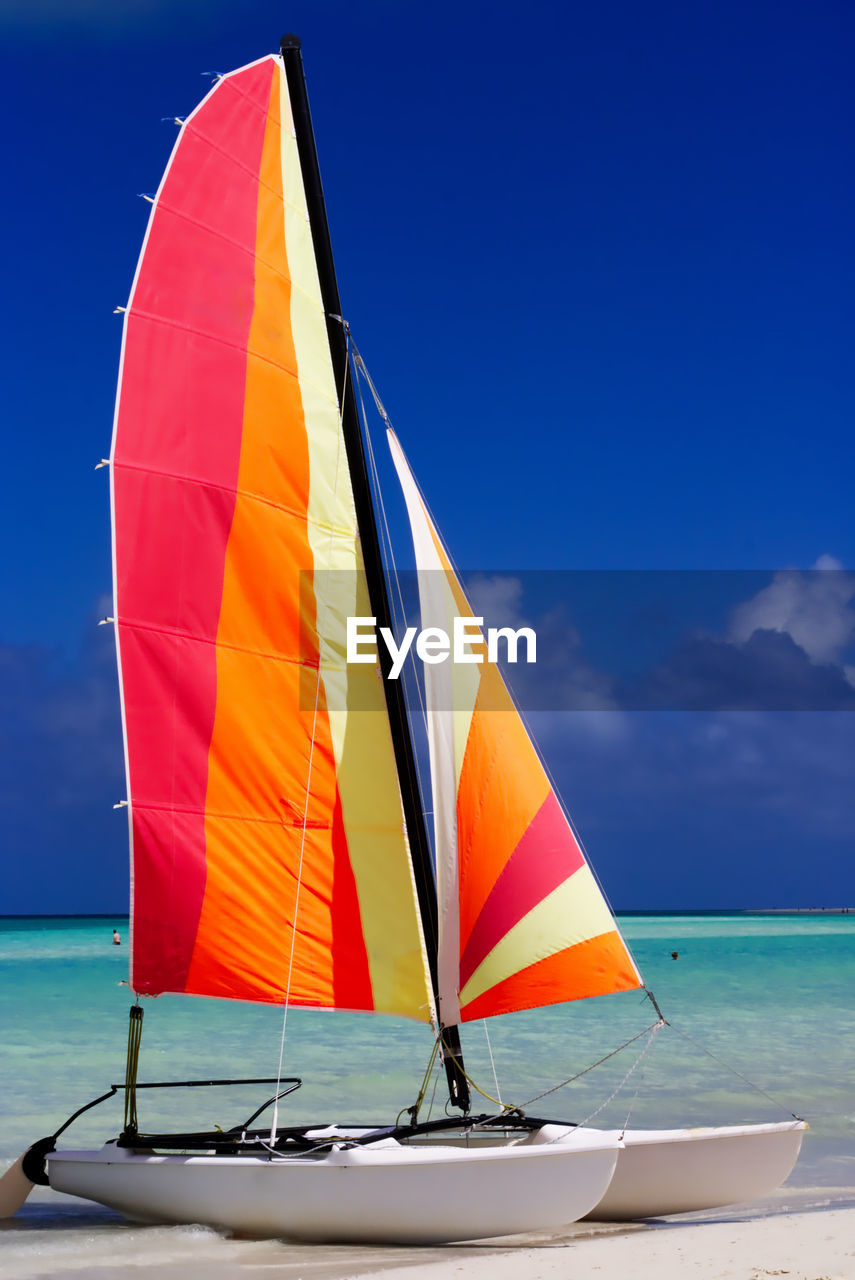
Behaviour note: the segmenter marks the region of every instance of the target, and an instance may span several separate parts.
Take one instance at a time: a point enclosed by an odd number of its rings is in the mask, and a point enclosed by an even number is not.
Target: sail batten
[[[428,734],[432,780],[439,903],[439,1006],[442,1022],[452,1023],[639,987],[642,981],[496,664],[458,664],[450,662],[425,667]],[[451,635],[454,617],[473,618],[473,612],[395,435],[387,434],[406,503],[415,548],[423,628],[439,627]]]
[[[355,502],[285,71],[281,59],[269,57],[221,78],[182,128],[154,206],[126,317],[112,460],[116,610],[132,833],[132,986],[140,993],[174,992],[431,1018],[431,993],[384,689],[373,672],[348,670],[341,660],[342,617],[368,611]]]

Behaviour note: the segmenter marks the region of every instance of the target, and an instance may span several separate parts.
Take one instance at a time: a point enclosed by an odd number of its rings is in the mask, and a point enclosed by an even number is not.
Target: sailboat
[[[369,617],[393,634],[388,581],[354,389],[353,349],[339,300],[298,38],[285,36],[280,51],[222,76],[183,124],[157,194],[126,311],[110,467],[115,618],[127,776],[131,866],[131,1018],[126,1078],[26,1153],[20,1177],[105,1204],[136,1220],[191,1224],[307,1240],[436,1243],[560,1227],[589,1215],[616,1219],[679,1211],[764,1195],[786,1178],[798,1154],[805,1123],[632,1134],[532,1116],[515,1107],[474,1111],[459,1029],[469,1021],[646,987],[496,665],[477,661],[427,665],[424,673],[434,826],[431,850],[404,689],[390,674],[389,650],[378,644],[377,661],[348,662],[347,619]],[[421,1097],[386,1126],[287,1124],[282,1099],[301,1082],[277,1074],[275,1094],[244,1123],[226,1132],[149,1133],[141,1130],[137,1112],[137,1071],[144,999],[162,992],[409,1018],[430,1026],[455,1116],[421,1120]],[[474,614],[396,436],[389,439],[416,546],[423,628]],[[124,1130],[96,1151],[57,1150],[57,1139],[76,1116],[123,1089]]]

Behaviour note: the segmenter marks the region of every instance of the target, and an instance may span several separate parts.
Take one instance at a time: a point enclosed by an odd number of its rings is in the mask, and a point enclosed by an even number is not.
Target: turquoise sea
[[[811,1122],[802,1156],[778,1204],[855,1203],[855,914],[827,913],[624,915],[619,922],[643,973],[670,1024],[650,1042],[646,1034],[578,1080],[530,1106],[529,1113],[604,1125],[674,1126],[786,1119],[792,1112]],[[124,1078],[128,1007],[126,918],[0,918],[0,1168],[6,1168],[33,1140],[57,1128],[74,1110]],[[127,1225],[108,1211],[39,1188],[16,1218],[0,1226],[0,1278],[93,1274],[105,1280],[126,1274],[128,1264],[166,1278],[270,1274],[339,1277],[411,1260],[447,1256],[442,1250],[369,1250],[230,1240],[203,1228],[158,1228]],[[432,1046],[428,1030],[389,1018],[292,1010],[288,1015],[283,1073],[303,1077],[303,1087],[283,1104],[283,1121],[388,1120],[415,1099]],[[486,1092],[520,1104],[583,1070],[656,1021],[651,1003],[637,992],[520,1014],[463,1029],[467,1069]],[[146,1002],[139,1080],[169,1080],[276,1075],[282,1024],[280,1009],[164,996]],[[273,1088],[157,1090],[140,1095],[140,1127],[232,1125],[246,1118]],[[98,1145],[121,1129],[121,1102],[113,1100],[84,1115],[60,1141],[71,1147]],[[122,934],[122,946],[112,946],[113,926]]]

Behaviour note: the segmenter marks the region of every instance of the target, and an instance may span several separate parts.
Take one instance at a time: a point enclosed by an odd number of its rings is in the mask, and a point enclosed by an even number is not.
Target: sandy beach
[[[461,1275],[477,1280],[576,1280],[596,1274],[598,1280],[675,1280],[689,1275],[694,1280],[763,1280],[769,1276],[788,1276],[795,1280],[851,1280],[855,1275],[855,1208],[803,1212],[744,1221],[691,1221],[638,1226],[624,1232],[604,1236],[594,1228],[579,1227],[575,1234],[531,1247],[526,1245],[481,1256],[459,1251],[445,1261],[382,1270],[383,1280],[448,1280]]]

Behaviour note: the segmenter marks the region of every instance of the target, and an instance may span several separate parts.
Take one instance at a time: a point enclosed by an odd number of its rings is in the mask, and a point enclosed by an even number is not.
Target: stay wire
[[[666,1024],[661,1021],[647,1028],[632,1039],[638,1039],[640,1035],[648,1034],[647,1041],[623,1078],[609,1096],[597,1107],[575,1126],[577,1132],[585,1126],[607,1108],[610,1104],[623,1090],[627,1082],[641,1063],[651,1048],[658,1034]],[[638,1087],[629,1108],[621,1136],[623,1137],[629,1122],[629,1118],[638,1094]],[[550,1141],[558,1142],[564,1135],[562,1133]],[[625,1048],[631,1041],[620,1047]]]
[[[395,625],[406,629],[408,620],[387,517],[362,390],[362,378],[367,383],[379,414],[389,430],[393,430],[391,421],[380,399],[363,359],[353,343],[352,345],[355,379],[358,390],[364,432],[366,440],[371,473],[381,518],[384,535],[383,545],[388,556],[389,568],[387,572],[390,580],[394,582],[401,613],[401,624],[394,615]],[[426,724],[427,714],[420,681],[416,672],[416,686],[421,713]],[[409,697],[405,683],[404,690],[408,712],[410,708]],[[412,648],[407,656],[415,672]],[[394,601],[390,595],[390,603],[394,612]]]
[[[642,1066],[633,1096],[629,1104],[620,1136],[622,1140],[629,1126],[632,1113],[645,1080],[645,1070]],[[656,1027],[651,1034],[651,1038],[643,1049],[638,1059],[623,1082],[624,1085],[629,1076],[641,1062],[652,1045],[654,1037],[662,1027]],[[662,1026],[669,1025],[662,1020]]]
[[[359,371],[365,367],[358,354],[353,359],[354,380],[358,397],[363,430],[373,490],[381,517],[381,548],[384,558],[384,566],[389,582],[394,584],[401,611],[401,619],[397,616],[395,595],[389,592],[389,601],[393,624],[397,631],[402,625],[406,627],[406,610],[404,605],[391,537],[388,525],[366,408],[362,391],[362,380]]]
[[[659,1031],[666,1023],[661,1019],[646,1027],[618,1047],[587,1067],[556,1085],[536,1095],[520,1105],[523,1107],[527,1107],[576,1081],[621,1052],[643,1036]]]
[[[354,383],[365,442],[373,493],[381,510],[382,522],[380,529],[381,550],[388,579],[394,582],[399,595],[400,590],[389,531],[385,518],[385,509],[382,504],[382,496],[367,413],[362,388],[362,379],[360,371],[364,366],[354,347],[354,355],[352,361]],[[389,601],[393,624],[396,632],[400,625],[396,610],[396,602],[390,591]]]
[[[778,1099],[768,1092],[750,1080],[729,1063],[720,1058],[699,1041],[696,1040],[671,1022],[667,1022],[669,1027],[684,1039],[738,1078],[752,1090],[763,1096],[781,1110],[785,1111],[797,1121],[801,1122],[805,1119],[798,1115]]]
[[[362,358],[347,328],[353,358],[354,380],[357,391],[370,472],[381,520],[381,551],[386,559],[385,568],[388,581],[394,584],[400,610],[399,622],[393,592],[388,593],[394,627],[403,634],[409,623],[393,547],[362,389],[362,379],[367,383],[380,416],[390,430],[392,425]],[[413,752],[422,816],[425,820],[432,815],[432,810],[425,807],[425,799],[430,792],[424,778],[418,751]],[[422,721],[427,732],[427,711],[412,648],[407,659],[413,674]],[[409,682],[403,680],[402,690],[408,720],[412,723],[414,718]]]

